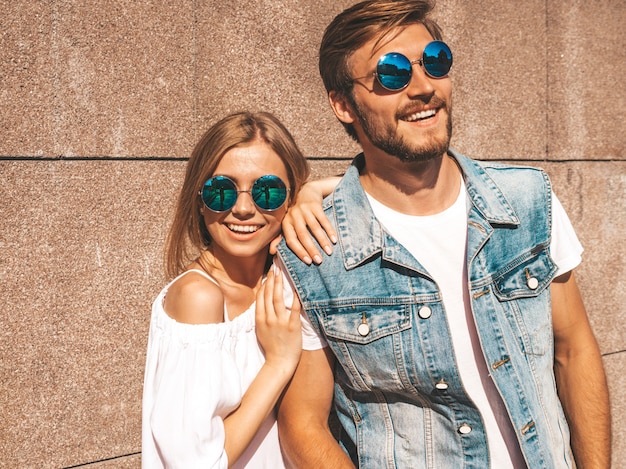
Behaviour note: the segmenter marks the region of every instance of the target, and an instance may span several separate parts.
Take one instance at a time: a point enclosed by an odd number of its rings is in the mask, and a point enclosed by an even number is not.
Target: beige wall
[[[191,148],[205,128],[230,110],[271,110],[287,123],[319,175],[342,170],[356,151],[329,110],[316,67],[317,46],[327,21],[352,1],[326,0],[46,1],[0,0],[0,197],[2,216],[0,231],[0,467],[59,468],[98,462],[88,467],[137,468],[140,464],[140,404],[145,351],[151,302],[163,284],[161,254],[175,196]],[[454,147],[470,156],[540,165],[547,169],[586,249],[578,277],[605,360],[613,404],[615,468],[626,465],[626,434],[620,424],[625,419],[626,315],[625,249],[622,242],[626,229],[625,97],[626,3],[620,0],[527,0],[439,0],[438,17],[454,52],[455,120]]]

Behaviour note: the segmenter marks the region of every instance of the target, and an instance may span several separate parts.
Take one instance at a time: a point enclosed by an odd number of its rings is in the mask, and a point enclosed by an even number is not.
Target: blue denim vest
[[[324,201],[324,211],[336,228],[339,241],[333,252],[320,266],[308,266],[298,260],[282,243],[278,250],[314,328],[325,338],[337,359],[335,374],[335,407],[343,429],[340,443],[360,468],[488,468],[489,454],[482,417],[461,384],[441,295],[438,288],[422,265],[382,228],[375,218],[359,180],[358,168],[364,161],[359,154],[331,196]],[[476,162],[450,150],[463,173],[469,197],[467,263],[471,306],[484,357],[507,409],[528,466],[533,469],[574,467],[569,441],[569,430],[557,395],[553,371],[553,341],[549,287],[557,269],[549,254],[551,227],[551,187],[547,176],[542,170]]]

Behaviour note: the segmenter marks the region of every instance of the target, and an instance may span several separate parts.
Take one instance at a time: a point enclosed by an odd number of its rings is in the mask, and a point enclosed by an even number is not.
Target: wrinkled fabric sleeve
[[[236,408],[242,393],[235,363],[219,332],[227,324],[192,325],[163,321],[155,321],[154,316],[150,331],[144,383],[142,468],[227,468],[228,460],[224,448],[225,436],[223,418]]]
[[[556,195],[552,192],[551,196],[552,202],[552,227],[550,251],[551,256],[557,265],[556,277],[572,270],[580,264],[582,259],[583,248],[577,236],[570,220]]]
[[[328,345],[324,338],[318,335],[310,321],[304,307],[301,311],[302,339],[302,350],[318,350],[328,346]],[[286,269],[281,259],[275,255],[273,263],[281,271],[283,278],[283,290],[285,305],[288,310],[291,311],[295,295],[295,287],[289,277],[286,273]]]

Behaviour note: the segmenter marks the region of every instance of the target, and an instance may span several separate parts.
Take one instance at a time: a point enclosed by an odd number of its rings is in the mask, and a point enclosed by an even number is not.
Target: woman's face
[[[282,206],[273,211],[265,211],[256,206],[249,192],[239,192],[234,206],[225,212],[215,212],[202,205],[202,212],[205,225],[210,235],[214,254],[220,258],[220,255],[241,258],[261,256],[261,263],[267,255],[269,243],[279,234],[281,228],[280,224],[287,210],[289,196]],[[256,180],[263,175],[277,175],[288,187],[289,181],[286,167],[280,158],[269,145],[261,141],[256,141],[233,148],[225,153],[215,170],[213,176],[221,175],[229,178],[236,184],[238,191],[249,191]]]

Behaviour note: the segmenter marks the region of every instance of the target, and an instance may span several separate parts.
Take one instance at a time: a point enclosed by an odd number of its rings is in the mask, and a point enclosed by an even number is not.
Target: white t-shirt
[[[492,467],[500,469],[526,467],[503,402],[491,379],[481,351],[474,321],[471,314],[465,262],[467,239],[467,194],[462,180],[458,197],[452,206],[440,213],[429,216],[413,216],[400,213],[387,207],[368,195],[374,214],[387,231],[407,249],[426,269],[440,288],[450,327],[451,337],[462,381],[468,394],[480,410],[485,422]],[[581,261],[582,247],[562,206],[554,194],[552,194],[552,236],[550,250],[551,256],[558,267],[556,276],[565,273],[576,267]],[[314,350],[327,346],[325,340],[317,335],[306,317],[303,332],[303,349]]]
[[[256,338],[255,325],[255,304],[230,322],[225,308],[223,323],[195,325],[180,323],[169,317],[163,309],[163,302],[169,286],[177,280],[180,276],[164,288],[153,303],[144,380],[142,426],[142,467],[146,469],[163,468],[228,468],[228,462],[224,447],[225,436],[223,418],[239,406],[243,395],[261,368],[265,360]],[[271,414],[265,421],[251,443],[233,467],[270,469],[285,468],[280,449],[275,415]],[[193,270],[213,281],[211,277],[199,270]]]

